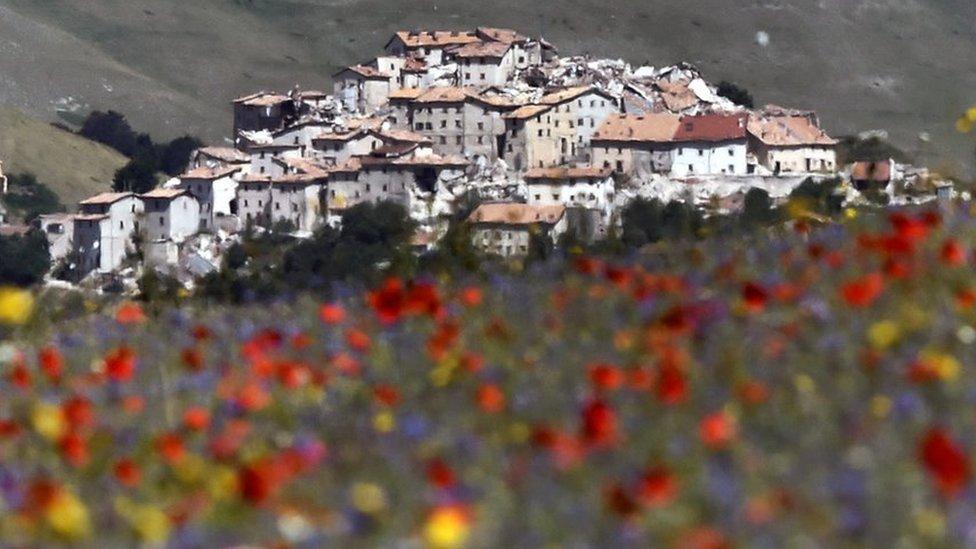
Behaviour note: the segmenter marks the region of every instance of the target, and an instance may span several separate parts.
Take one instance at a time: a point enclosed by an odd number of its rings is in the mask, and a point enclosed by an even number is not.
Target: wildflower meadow
[[[173,308],[156,313],[132,302],[38,333],[16,328],[42,312],[25,292],[0,289],[0,321],[11,335],[0,349],[0,544],[13,546],[54,544],[201,547],[241,544],[315,546],[533,547],[547,545],[692,547],[976,544],[976,502],[971,463],[976,444],[976,261],[976,218],[965,206],[857,216],[820,227],[796,220],[788,230],[737,240],[715,236],[699,241],[669,243],[626,261],[576,256],[567,262],[536,265],[526,272],[453,279],[390,280],[368,291],[341,287],[331,299],[237,308]]]

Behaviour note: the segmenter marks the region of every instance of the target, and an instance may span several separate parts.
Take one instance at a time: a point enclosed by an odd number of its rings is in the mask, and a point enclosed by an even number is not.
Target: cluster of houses
[[[476,246],[488,253],[509,257],[527,254],[529,234],[540,232],[553,240],[568,231],[585,240],[603,237],[619,222],[619,210],[644,184],[681,188],[703,181],[722,181],[744,193],[755,179],[796,178],[837,173],[836,141],[824,132],[814,112],[771,106],[749,110],[723,97],[690,65],[633,68],[624,62],[560,56],[552,44],[508,29],[478,28],[472,31],[401,31],[393,35],[379,57],[337,71],[331,93],[296,88],[287,93],[261,91],[233,100],[233,146],[205,147],[195,152],[184,174],[145,194],[105,193],[80,202],[77,213],[45,216],[39,221],[49,237],[54,258],[70,262],[80,277],[119,270],[138,242],[144,260],[162,265],[181,261],[184,242],[199,234],[232,235],[250,227],[285,227],[300,237],[324,224],[339,225],[346,210],[360,203],[385,200],[400,203],[421,226],[417,244],[431,247],[458,207],[459,198],[477,197],[477,205],[468,218]]]

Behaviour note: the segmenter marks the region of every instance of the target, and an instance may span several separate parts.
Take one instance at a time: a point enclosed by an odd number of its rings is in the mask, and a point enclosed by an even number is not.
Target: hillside
[[[81,199],[109,189],[114,172],[126,162],[125,157],[106,147],[53,127],[49,124],[29,117],[14,109],[0,107],[0,159],[4,159],[4,169],[7,174],[30,172],[57,194],[64,205],[72,207]]]
[[[338,66],[370,58],[396,28],[510,26],[534,35],[543,34],[569,54],[586,52],[660,66],[685,59],[698,65],[711,80],[730,79],[748,87],[759,101],[818,109],[826,126],[837,135],[865,129],[887,129],[898,144],[940,168],[956,171],[972,169],[972,140],[954,133],[953,122],[961,111],[976,101],[976,13],[969,0],[690,0],[683,2],[620,0],[605,2],[586,0],[538,3],[510,0],[487,2],[419,0],[408,4],[386,0],[200,0],[192,3],[161,0],[0,0],[0,101],[18,105],[36,115],[51,117],[65,102],[83,108],[115,107],[125,112],[137,127],[149,128],[161,138],[189,132],[215,141],[228,135],[231,97],[259,88],[287,88],[298,82],[307,88],[329,88],[329,76]],[[768,33],[769,43],[763,47],[756,38],[759,32]],[[928,144],[918,137],[924,132],[932,137]]]

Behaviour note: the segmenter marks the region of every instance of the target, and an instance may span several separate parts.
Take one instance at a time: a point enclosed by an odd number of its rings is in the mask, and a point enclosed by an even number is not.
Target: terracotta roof
[[[384,141],[392,141],[408,143],[429,143],[432,141],[427,136],[407,130],[389,129],[391,130],[372,130],[375,136]]]
[[[810,116],[800,115],[784,115],[780,116],[753,116],[749,118],[748,132],[767,145],[774,146],[796,146],[813,145],[832,146],[837,144],[837,140],[831,138],[820,128],[813,121]]]
[[[215,167],[217,168],[201,167],[195,168],[181,175],[179,179],[194,179],[213,180],[222,178],[230,175],[240,170],[240,167],[228,166],[226,167]]]
[[[312,139],[313,142],[318,141],[343,142],[352,140],[363,135],[363,131],[358,129],[338,131],[332,130],[324,131],[320,133]]]
[[[418,59],[411,58],[407,58],[401,71],[403,72],[418,73],[422,73],[427,71],[427,65],[422,61]]]
[[[78,203],[82,205],[88,205],[111,204],[128,197],[134,196],[134,194],[129,192],[123,192],[119,193],[113,192],[106,192],[90,197]]]
[[[746,137],[746,115],[737,115],[707,114],[706,115],[688,116],[683,116],[674,138],[675,141],[682,142],[698,141],[707,142],[716,142],[742,139]]]
[[[419,32],[403,31],[396,32],[393,38],[398,38],[409,48],[432,47],[443,47],[468,43],[480,40],[473,32],[467,31],[423,31]]]
[[[362,164],[360,157],[351,157],[346,161],[331,168],[330,173],[355,173],[361,170]]]
[[[330,173],[328,169],[307,158],[279,158],[274,161],[290,169],[293,169],[302,174],[318,177],[326,177]]]
[[[233,163],[244,163],[250,161],[250,156],[242,151],[229,147],[203,147],[198,149],[198,153],[224,162]]]
[[[612,98],[607,93],[593,86],[577,86],[559,90],[546,94],[541,98],[540,103],[548,105],[557,105],[575,99],[580,96],[593,92],[608,98]]]
[[[515,225],[530,225],[539,223],[554,224],[562,218],[566,209],[563,205],[536,206],[519,203],[488,203],[479,205],[467,220],[472,223]]]
[[[891,164],[889,160],[875,162],[867,161],[855,162],[852,168],[852,179],[856,181],[862,181],[869,180],[877,182],[888,182],[891,178]]]
[[[496,107],[504,109],[515,108],[517,107],[522,104],[507,96],[499,94],[490,95],[485,93],[479,93],[475,91],[468,91],[468,97],[472,100],[492,107]]]
[[[158,187],[153,189],[148,192],[139,195],[140,198],[145,199],[173,199],[186,194],[186,190],[182,189],[174,189]]]
[[[473,58],[484,57],[498,59],[502,59],[511,48],[511,43],[496,42],[492,41],[490,42],[475,42],[461,46],[451,51],[451,55],[461,58]]]
[[[316,175],[304,173],[306,174],[287,174],[282,176],[276,177],[271,180],[271,185],[283,185],[287,184],[298,185],[309,185],[319,183],[326,178],[328,174]]]
[[[533,168],[527,171],[524,175],[524,179],[528,180],[535,179],[552,179],[556,180],[606,178],[612,174],[612,170],[609,168],[591,166],[578,168],[568,167]]]
[[[388,93],[388,98],[391,100],[397,100],[401,99],[406,100],[411,100],[415,99],[426,92],[426,90],[421,88],[402,88]]]
[[[110,217],[106,214],[79,214],[74,216],[74,221],[99,221],[104,220]]]
[[[434,154],[425,154],[421,155],[413,154],[408,156],[403,156],[392,158],[387,158],[370,156],[364,157],[359,157],[360,165],[364,167],[371,166],[396,166],[415,167],[419,166],[438,167],[464,167],[469,164],[468,160],[462,157],[450,155],[445,156]]]
[[[260,107],[276,105],[290,100],[289,96],[271,92],[262,92],[264,91],[234,99],[234,103],[250,106],[258,106]]]
[[[347,71],[351,71],[364,77],[365,78],[372,79],[387,80],[393,78],[393,75],[383,72],[376,68],[363,65],[353,65],[345,68],[337,72],[334,76],[338,76]]]
[[[434,87],[427,90],[416,98],[414,102],[421,103],[452,103],[463,102],[469,93],[463,88],[457,87]]]
[[[478,27],[475,31],[477,35],[483,39],[490,40],[507,44],[520,43],[526,42],[530,39],[514,30],[509,29],[486,27]]]
[[[665,143],[673,141],[680,122],[680,116],[669,113],[651,113],[642,115],[610,115],[593,135],[593,140],[646,142],[651,143]]]
[[[270,183],[271,179],[271,176],[266,174],[252,174],[251,173],[244,175],[241,179],[241,183]]]
[[[509,113],[503,115],[504,118],[519,119],[527,119],[532,118],[551,109],[552,105],[525,105]]]

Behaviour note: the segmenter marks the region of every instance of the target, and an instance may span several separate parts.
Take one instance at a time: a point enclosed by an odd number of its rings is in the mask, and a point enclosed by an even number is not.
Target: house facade
[[[128,253],[134,249],[133,237],[139,230],[143,212],[143,202],[133,193],[103,193],[79,202],[79,213],[74,218],[73,235],[74,239],[73,248],[77,258],[76,268],[80,276],[84,277],[93,271],[104,273],[115,271],[121,266]]]
[[[537,234],[554,242],[567,231],[566,208],[560,205],[540,206],[507,202],[505,203],[488,203],[479,205],[467,220],[471,227],[473,246],[482,253],[506,258],[523,257],[529,253],[532,237]]]
[[[748,123],[749,149],[759,164],[774,174],[817,173],[832,173],[837,170],[836,159],[836,146],[838,142],[821,129],[815,114],[811,112],[775,110],[768,107],[751,116]]]
[[[333,75],[334,96],[340,101],[345,109],[351,112],[370,112],[378,109],[387,103],[390,92],[397,88],[396,76],[373,67],[365,65],[355,65],[344,69]]]
[[[654,174],[666,174],[671,172],[673,162],[674,140],[680,121],[680,116],[669,113],[651,113],[647,114],[622,114],[609,116],[593,135],[591,143],[592,151],[592,165],[612,169],[617,173],[639,177]]]
[[[238,185],[237,177],[241,176],[239,169],[235,168],[212,169],[206,168],[199,168],[190,171],[180,176],[179,189],[185,190],[199,203],[199,231],[214,231],[217,217],[232,216],[237,214],[236,192]]]
[[[722,114],[708,114],[682,117],[674,139],[674,153],[671,174],[677,177],[684,177],[700,175],[747,175],[747,155],[748,143],[746,129],[747,115],[741,114],[728,115]]]
[[[167,241],[179,243],[198,232],[200,223],[200,206],[196,199],[185,189],[175,189],[157,188],[139,196],[144,206],[143,234],[148,242]]]

